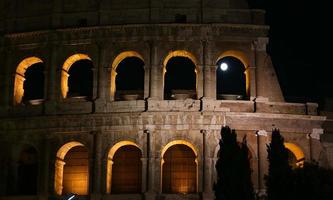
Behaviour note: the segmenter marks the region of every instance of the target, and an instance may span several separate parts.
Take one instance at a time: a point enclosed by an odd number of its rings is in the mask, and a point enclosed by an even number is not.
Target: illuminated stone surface
[[[224,122],[232,128],[236,129],[240,142],[245,134],[252,154],[253,180],[256,191],[264,191],[264,175],[267,171],[267,159],[266,144],[270,141],[271,128],[279,128],[295,157],[305,156],[305,160],[315,159],[322,165],[333,167],[333,141],[329,136],[333,126],[322,116],[317,116],[317,104],[311,103],[302,104],[285,102],[270,58],[266,51],[268,27],[263,25],[264,12],[259,10],[249,10],[243,0],[206,0],[202,8],[199,1],[188,0],[148,1],[127,0],[126,5],[123,0],[81,1],[64,1],[64,6],[58,1],[29,1],[29,5],[20,2],[20,7],[10,0],[6,9],[2,3],[0,9],[7,11],[4,18],[0,15],[0,28],[5,34],[0,36],[0,159],[0,199],[20,199],[17,187],[17,158],[24,144],[31,144],[38,153],[39,169],[37,199],[62,198],[64,182],[72,183],[64,177],[64,170],[66,155],[72,148],[84,146],[88,153],[88,186],[87,191],[79,187],[82,194],[88,193],[88,199],[142,199],[142,194],[112,194],[111,188],[113,156],[121,146],[131,145],[140,149],[142,154],[141,189],[147,199],[154,199],[157,195],[167,199],[199,199],[201,192],[204,199],[213,199],[212,187],[215,177],[215,164],[217,157],[220,129]],[[195,153],[197,168],[197,194],[162,194],[163,154],[173,145],[187,145]],[[182,96],[177,100],[163,100],[165,70],[167,61],[174,56],[188,57],[196,66],[196,97],[188,98]],[[229,55],[240,60],[245,67],[246,81],[246,90],[249,100],[216,100],[216,61]],[[139,57],[144,63],[144,100],[115,101],[115,92],[116,66],[127,57]],[[39,58],[45,65],[45,97],[43,103],[36,105],[21,105],[23,79],[19,82],[16,74],[27,69],[30,62],[23,67],[17,67],[28,58]],[[93,95],[90,101],[84,98],[67,98],[68,86],[66,72],[74,62],[81,59],[90,59],[93,63]],[[255,135],[258,130],[268,134]],[[80,185],[79,180],[71,186]]]

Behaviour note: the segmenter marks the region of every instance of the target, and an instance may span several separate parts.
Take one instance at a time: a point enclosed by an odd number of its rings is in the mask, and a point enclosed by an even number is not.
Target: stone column
[[[154,100],[162,100],[163,98],[164,93],[163,82],[163,70],[162,72],[163,67],[159,64],[159,61],[157,53],[157,48],[154,43],[150,43],[150,98]]]
[[[255,75],[256,81],[256,90],[257,100],[264,101],[268,101],[283,102],[284,100],[283,94],[276,76],[276,74],[270,58],[266,52],[266,46],[268,42],[268,38],[262,37],[264,38],[259,38],[254,42],[255,56],[255,63],[256,71]]]
[[[150,75],[151,67],[149,66],[145,66],[144,69],[144,93],[143,95],[144,99],[148,98],[149,96],[150,90],[149,92],[150,88]]]
[[[256,132],[257,136],[257,143],[258,163],[258,183],[259,195],[264,194],[265,194],[266,190],[264,178],[265,174],[269,173],[268,172],[267,152],[267,144],[271,142],[269,140],[268,133],[264,130],[260,130]]]
[[[9,99],[12,98],[13,98],[13,94],[10,94],[11,90],[12,91],[14,90],[9,88],[11,87],[14,88],[14,84],[15,74],[14,77],[11,73],[11,70],[12,56],[10,56],[12,53],[11,49],[7,49],[5,52],[6,56],[5,55],[4,68],[4,80],[3,84],[4,89],[3,94],[5,95],[1,95],[3,99],[3,106],[5,110],[9,108],[10,105],[13,105],[13,99]]]
[[[60,85],[61,83],[57,76],[58,68],[59,67],[60,68],[61,66],[57,66],[58,62],[57,61],[57,54],[59,49],[58,48],[57,44],[52,44],[50,55],[47,72],[47,77],[45,77],[47,87],[46,99],[45,106],[45,111],[47,114],[51,114],[56,112],[57,94],[56,87],[60,92]]]
[[[151,73],[150,79],[151,77],[150,92],[150,98],[154,100],[162,100],[163,98],[164,93],[163,82],[163,74],[161,66],[157,65],[152,65],[151,68]]]
[[[43,149],[41,158],[41,162],[39,162],[39,186],[38,193],[40,194],[39,197],[40,200],[46,200],[48,199],[48,195],[49,177],[49,161],[50,163],[49,157],[50,151],[49,147],[50,145],[49,139],[47,136],[43,141]]]
[[[147,157],[148,157],[146,162],[148,166],[149,167],[146,167],[148,171],[146,171],[146,176],[148,180],[146,180],[146,187],[145,199],[152,200],[156,199],[155,198],[156,184],[159,182],[155,182],[155,174],[156,172],[155,163],[154,146],[152,145],[154,141],[154,137],[149,130],[145,130],[144,132],[146,133],[147,141]]]
[[[249,83],[250,85],[249,92],[248,96],[249,95],[251,99],[257,96],[256,87],[257,87],[256,84],[256,67],[253,67],[249,66],[251,67],[247,68],[249,75],[250,78]]]
[[[203,190],[203,199],[205,200],[205,199],[209,200],[214,198],[213,193],[211,182],[212,184],[211,176],[212,178],[212,170],[211,166],[212,158],[210,158],[209,153],[210,149],[209,147],[208,136],[208,132],[205,130],[201,130],[201,132],[203,135],[203,170],[202,174]]]
[[[101,193],[101,180],[102,176],[101,172],[102,162],[102,135],[101,131],[94,131],[90,133],[93,135],[94,141],[94,146],[93,173],[93,179],[92,196],[91,194],[92,199],[100,199]]]
[[[141,185],[141,192],[144,193],[147,191],[147,187],[146,189],[147,183],[146,185],[147,179],[146,180],[147,176],[147,172],[148,173],[147,169],[147,165],[148,159],[146,157],[142,157],[141,160],[142,164],[141,177],[142,182],[141,180],[142,187]]]

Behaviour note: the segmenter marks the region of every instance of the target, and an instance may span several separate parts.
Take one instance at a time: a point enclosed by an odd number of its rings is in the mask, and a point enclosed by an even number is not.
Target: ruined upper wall
[[[100,0],[68,0],[64,1],[56,0],[26,0],[22,1],[0,0],[0,31],[8,33],[62,28],[121,24],[140,24],[163,23],[216,23],[239,24],[264,24],[264,12],[260,10],[249,10],[248,5],[246,0],[184,0],[180,1],[176,0]]]

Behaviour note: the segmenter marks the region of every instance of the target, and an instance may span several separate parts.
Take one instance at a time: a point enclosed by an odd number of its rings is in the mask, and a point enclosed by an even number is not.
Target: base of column
[[[156,194],[151,192],[148,192],[144,193],[144,199],[147,200],[155,200],[156,196]]]
[[[107,111],[107,102],[104,100],[98,99],[94,102],[95,106],[95,112],[98,113],[102,113]]]
[[[215,200],[215,196],[213,192],[203,192],[202,195],[202,199],[205,200]]]
[[[53,115],[51,114],[56,114],[57,110],[57,103],[54,101],[45,101],[44,104],[44,110],[45,114],[49,114]]]
[[[90,196],[90,200],[101,200],[102,195],[100,194],[91,194]]]

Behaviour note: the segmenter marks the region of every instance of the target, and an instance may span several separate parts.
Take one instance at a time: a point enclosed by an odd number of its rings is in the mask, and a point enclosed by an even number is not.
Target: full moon
[[[222,71],[226,71],[228,69],[228,65],[225,63],[221,63],[220,67]]]

